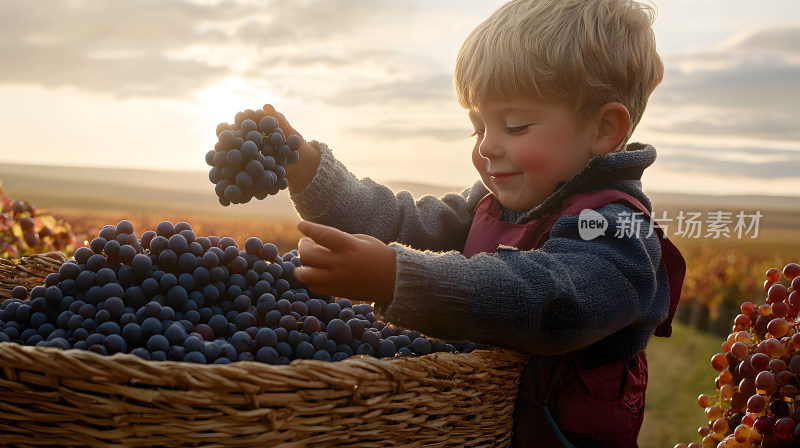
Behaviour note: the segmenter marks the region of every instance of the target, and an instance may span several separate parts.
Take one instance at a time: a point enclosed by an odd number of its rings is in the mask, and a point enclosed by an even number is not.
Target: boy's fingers
[[[271,116],[277,119],[279,127],[283,130],[286,135],[297,134],[302,140],[302,136],[288,123],[288,121],[284,115],[276,110],[271,104],[267,103],[262,108],[266,115]]]
[[[304,266],[323,267],[328,267],[330,266],[335,262],[331,259],[335,256],[332,252],[323,246],[317,244],[310,238],[305,237],[301,239],[298,245],[298,255]]]
[[[302,266],[295,269],[294,274],[296,279],[303,283],[315,292],[318,293],[325,294],[325,290],[328,289],[330,281],[330,272],[324,269],[306,266]]]
[[[339,251],[347,247],[349,244],[350,235],[342,231],[335,228],[307,221],[301,221],[298,225],[298,229],[304,234],[311,238],[318,244],[326,247],[335,252]]]

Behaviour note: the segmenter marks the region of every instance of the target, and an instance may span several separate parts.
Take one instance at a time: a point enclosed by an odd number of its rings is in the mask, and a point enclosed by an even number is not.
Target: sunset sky
[[[0,165],[11,162],[155,169],[207,171],[203,154],[214,145],[216,123],[231,120],[236,111],[274,103],[306,138],[325,141],[356,175],[382,181],[409,181],[463,187],[478,179],[469,157],[472,130],[466,112],[457,105],[451,81],[455,57],[466,35],[505,1],[491,0],[285,0],[263,1],[157,0],[113,1],[99,0],[27,1],[0,0]],[[800,196],[800,3],[796,0],[661,0],[655,25],[658,46],[666,67],[665,80],[652,97],[633,140],[655,144],[660,158],[645,174],[645,191],[727,194],[751,193]]]

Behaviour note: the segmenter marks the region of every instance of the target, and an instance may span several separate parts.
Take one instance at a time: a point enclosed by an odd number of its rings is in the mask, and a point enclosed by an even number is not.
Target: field
[[[751,238],[752,232],[739,239],[735,236],[715,238],[704,234],[697,238],[677,236],[676,222],[667,230],[687,260],[687,276],[682,295],[681,323],[676,323],[673,338],[653,338],[648,351],[650,373],[645,422],[640,439],[641,447],[670,447],[679,442],[699,441],[696,428],[706,423],[696,400],[698,393],[713,393],[715,372],[708,361],[718,351],[740,303],[747,300],[763,304],[763,280],[766,269],[800,261],[800,200],[793,198],[751,197],[717,198],[698,196],[653,194],[656,216],[677,217],[680,212],[697,212],[705,216],[720,210],[730,211],[734,217],[740,210],[750,215],[758,211],[763,215],[757,238]],[[133,222],[137,233],[153,228],[162,220],[189,222],[198,235],[233,236],[241,245],[250,235],[275,243],[282,253],[295,248],[300,235],[295,226],[298,221],[286,194],[242,206],[222,207],[217,204],[204,173],[138,172],[133,170],[101,170],[77,168],[2,165],[0,175],[9,196],[30,201],[48,212],[69,222],[80,243],[96,235],[101,226],[127,219]],[[417,193],[441,193],[443,188],[405,184]]]

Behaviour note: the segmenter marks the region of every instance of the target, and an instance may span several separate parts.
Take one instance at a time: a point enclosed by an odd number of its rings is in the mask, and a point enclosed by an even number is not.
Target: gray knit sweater
[[[634,355],[645,348],[657,325],[668,316],[669,288],[658,239],[645,220],[638,235],[615,237],[622,217],[635,211],[617,202],[596,210],[610,223],[606,235],[587,241],[578,236],[578,216],[563,216],[553,226],[549,239],[539,250],[525,251],[505,247],[492,254],[484,253],[468,258],[461,255],[477,204],[489,191],[479,182],[461,192],[437,198],[426,196],[415,200],[408,192],[395,193],[369,179],[359,180],[333,156],[326,144],[311,142],[321,153],[321,162],[313,180],[302,192],[290,195],[302,219],[336,227],[346,232],[371,235],[387,243],[398,255],[394,299],[387,308],[375,311],[381,319],[440,338],[506,346],[536,354],[562,354],[586,347],[587,364],[598,364]],[[656,159],[655,149],[650,145],[630,144],[625,151],[591,159],[582,170],[561,184],[545,202],[524,213],[504,210],[503,218],[519,224],[550,213],[570,194],[613,187],[637,198],[650,210],[650,202],[641,190],[640,173]]]

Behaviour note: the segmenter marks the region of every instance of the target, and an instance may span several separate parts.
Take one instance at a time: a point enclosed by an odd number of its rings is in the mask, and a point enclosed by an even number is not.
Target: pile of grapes
[[[457,350],[452,344],[375,320],[370,304],[353,304],[348,300],[316,295],[306,290],[293,276],[294,269],[301,264],[294,250],[280,256],[278,248],[255,237],[246,240],[242,251],[231,237],[196,237],[188,223],[162,222],[137,238],[132,223],[124,219],[116,225],[105,226],[87,247],[78,248],[73,258],[62,265],[59,272],[48,275],[44,284],[29,291],[24,287],[14,288],[11,298],[0,302],[0,342],[17,342],[28,345],[84,349],[102,354],[131,353],[150,360],[167,360],[220,364],[235,361],[257,361],[272,364],[286,364],[295,359],[338,361],[357,354],[384,357],[424,355],[433,352]],[[475,345],[470,343],[458,347],[469,352]]]
[[[779,447],[800,447],[800,348],[800,318],[800,264],[788,263],[782,271],[785,282],[781,282],[781,270],[774,268],[767,270],[764,288],[767,295],[765,304],[757,306],[750,302],[741,304],[741,313],[735,319],[732,332],[722,344],[722,352],[712,355],[711,364],[719,373],[715,381],[717,392],[713,397],[702,393],[697,400],[708,418],[708,425],[697,429],[702,441],[688,444],[678,443],[674,448],[718,447],[722,448]]]
[[[288,187],[288,182],[285,176],[285,165],[299,161],[300,136],[295,135],[285,136],[274,117],[267,116],[263,110],[248,110],[236,113],[234,124],[220,123],[216,129],[218,139],[214,149],[206,153],[206,162],[211,168],[209,172],[209,180],[215,184],[215,191],[222,206],[249,202],[252,198],[263,199]]]
[[[0,181],[0,258],[18,258],[29,255],[54,251],[71,252],[76,242],[75,236],[72,232],[69,224],[48,214],[38,214],[35,206],[26,201],[13,200],[5,194]]]

